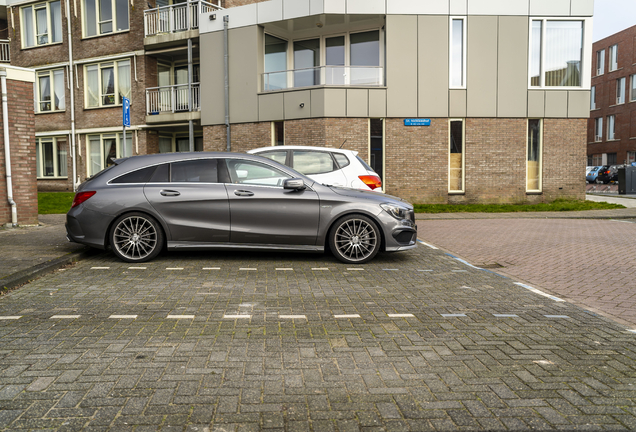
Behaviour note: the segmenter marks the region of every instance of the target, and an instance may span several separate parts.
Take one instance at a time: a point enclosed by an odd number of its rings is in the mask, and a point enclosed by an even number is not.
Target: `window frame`
[[[62,0],[45,0],[40,2],[22,6],[19,9],[20,30],[21,48],[24,49],[36,48],[51,45],[63,43],[62,18]],[[47,34],[48,42],[42,44],[38,43],[36,7],[42,6],[46,8]],[[60,40],[53,42],[52,23],[52,17],[50,3],[58,2],[60,5],[60,22],[58,23],[60,30]],[[24,14],[24,10],[30,8],[31,8],[32,14],[32,26],[33,32],[32,36],[35,44],[30,46],[26,45],[26,39],[25,34],[26,30]]]
[[[602,142],[603,140],[603,117],[601,116],[602,117],[597,117],[595,118],[594,129],[594,141],[592,142]]]
[[[542,187],[543,158],[543,119],[537,118],[528,118],[528,120],[526,123],[527,128],[526,133],[526,193],[534,194],[543,192]],[[530,122],[535,120],[539,120],[539,140],[538,153],[539,157],[538,172],[538,189],[528,189],[529,159],[529,140]]]
[[[529,17],[528,62],[528,89],[580,90],[591,87],[591,70],[586,65],[591,64],[590,53],[585,49],[587,41],[591,40],[592,36],[590,31],[591,25],[590,17],[581,17],[538,16],[534,17]],[[550,21],[577,21],[582,23],[581,57],[580,76],[580,86],[549,86],[545,85],[545,66],[546,48],[545,50],[547,28],[546,23]],[[540,69],[540,86],[532,86],[532,25],[533,21],[542,21],[541,36]]]
[[[69,140],[67,136],[50,136],[45,137],[36,137],[36,178],[44,180],[51,179],[67,179],[68,177]],[[50,176],[44,175],[44,155],[43,144],[51,142],[53,150],[53,169],[54,175]],[[59,149],[58,140],[64,140],[66,144],[66,155],[65,160],[67,163],[67,175],[60,175],[59,156]]]
[[[609,57],[608,72],[612,72],[617,70],[619,69],[618,64],[618,44],[614,44],[609,47]]]
[[[366,162],[369,167],[376,172],[380,176],[382,183],[380,190],[386,191],[386,130],[386,118],[382,117],[372,117],[368,119],[368,133],[367,131],[368,139],[368,148],[367,153],[368,157]],[[382,122],[382,159],[381,164],[382,168],[381,172],[378,173],[373,166],[376,164],[372,162],[373,153],[372,140],[372,126],[371,124],[373,120],[378,120]]]
[[[629,98],[629,102],[636,102],[636,74],[632,74],[631,76],[630,74],[630,85]]]
[[[104,140],[115,138],[116,140],[116,147],[115,158],[123,158],[122,151],[123,132],[105,132],[103,133],[93,133],[84,135],[86,154],[86,173],[87,177],[91,177],[92,175],[96,174],[109,166],[104,159]],[[91,174],[92,158],[90,150],[91,138],[98,136],[100,140],[100,169],[95,172],[96,173]],[[131,145],[130,146],[132,151],[133,143],[133,139],[132,134],[126,134],[126,141],[130,141]],[[131,156],[133,153],[131,150]]]
[[[601,49],[601,50],[596,51],[596,76],[600,76],[604,74],[605,66],[605,49]],[[599,62],[601,63],[599,67]]]
[[[128,62],[130,82],[130,97],[132,106],[133,81],[132,77],[133,69],[133,63],[131,58],[124,58],[122,59],[118,59],[84,64],[83,71],[83,77],[84,83],[83,87],[84,93],[84,109],[94,109],[105,108],[120,107],[123,105],[119,101],[119,64],[123,62]],[[104,98],[108,96],[108,94],[102,94],[102,70],[111,67],[113,68],[114,80],[114,92],[115,104],[103,104]],[[98,104],[97,106],[89,106],[89,93],[88,89],[89,84],[87,79],[88,69],[93,66],[97,66],[98,76],[98,92],[97,96]]]
[[[617,79],[616,80],[616,105],[618,105],[625,104],[626,96],[626,77],[622,77]]]
[[[285,122],[283,121],[272,121],[271,124],[271,146],[277,147],[281,147],[285,145]],[[282,126],[282,133],[283,137],[282,144],[278,144],[277,137],[277,124],[281,124]]]
[[[464,118],[448,118],[448,166],[448,177],[447,184],[448,194],[465,194],[465,170],[466,148],[466,122]],[[451,134],[452,132],[451,123],[459,120],[462,124],[462,149],[461,153],[462,157],[461,168],[461,189],[451,189],[451,154],[453,154],[451,151]]]
[[[82,39],[101,37],[130,31],[131,7],[130,2],[126,0],[128,21],[127,29],[117,30],[117,0],[110,0],[111,4],[111,13],[112,15],[111,20],[113,31],[101,33],[100,24],[108,21],[101,21],[99,16],[100,12],[101,1],[109,1],[107,0],[95,0],[95,13],[96,17],[95,26],[97,33],[94,35],[87,35],[87,19],[86,15],[87,9],[86,4],[86,0],[81,0],[81,19]]]
[[[466,89],[467,65],[467,16],[450,16],[449,19],[449,89]],[[461,78],[462,84],[458,86],[453,85],[453,70],[453,22],[455,20],[462,20],[462,63]]]
[[[66,79],[65,68],[56,68],[37,72],[35,82],[35,114],[66,112],[66,91],[67,85],[63,85],[64,96],[63,94],[64,105],[64,109],[53,109],[54,105],[55,89],[55,71],[62,71],[62,80],[63,84],[66,84]],[[51,103],[51,109],[47,110],[41,110],[41,103],[45,103],[40,100],[40,76],[49,75],[51,98],[50,105]]]
[[[597,109],[596,104],[596,86],[591,86],[590,93],[590,110],[595,110]]]
[[[612,114],[607,116],[608,121],[607,122],[607,141],[612,141],[616,140],[616,132],[615,123],[616,119],[615,115]]]
[[[166,132],[159,132],[159,140],[169,138],[171,141],[171,148],[170,152],[161,152],[160,148],[158,152],[164,154],[171,153],[181,153],[188,152],[189,150],[182,152],[177,151],[177,140],[181,138],[189,138],[188,132],[172,132],[174,133]],[[203,133],[198,131],[194,133],[195,147],[195,152],[197,151],[201,152],[205,150],[196,150],[196,140],[201,138],[201,146],[203,146]]]

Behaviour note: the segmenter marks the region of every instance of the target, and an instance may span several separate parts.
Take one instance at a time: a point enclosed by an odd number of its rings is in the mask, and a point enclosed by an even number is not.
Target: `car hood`
[[[354,198],[359,199],[366,199],[380,203],[385,203],[389,202],[394,201],[412,209],[413,208],[412,204],[405,200],[398,197],[379,192],[368,191],[356,189],[332,186],[328,186],[331,190],[337,194]]]

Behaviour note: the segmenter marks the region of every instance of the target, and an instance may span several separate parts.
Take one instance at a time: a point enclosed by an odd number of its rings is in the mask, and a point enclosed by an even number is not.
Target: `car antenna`
[[[345,139],[339,148],[340,149],[341,149],[343,145],[347,142],[347,139]]]

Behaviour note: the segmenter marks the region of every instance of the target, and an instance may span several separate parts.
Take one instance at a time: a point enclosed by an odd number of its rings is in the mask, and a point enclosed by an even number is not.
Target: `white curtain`
[[[118,75],[119,97],[119,103],[123,103],[123,96],[130,99],[131,95],[131,73],[130,60],[126,60],[118,62]]]
[[[62,27],[61,8],[60,1],[55,1],[50,3],[51,26],[51,30],[52,40],[53,43],[62,41]]]
[[[160,137],[159,140],[159,152],[162,153],[168,153],[172,152],[172,138],[168,137]]]
[[[33,16],[33,9],[30,5],[29,7],[22,8],[22,12],[24,31],[24,35],[25,39],[24,44],[25,47],[31,47],[35,45],[34,37]]]
[[[64,69],[53,71],[54,85],[54,110],[65,110],[65,99],[64,76]]]
[[[102,167],[100,147],[100,136],[89,137],[89,155],[90,153],[89,177],[101,171]]]
[[[97,65],[91,65],[86,68],[86,72],[87,82],[86,86],[87,94],[87,99],[88,107],[95,107],[99,106],[99,73]]]

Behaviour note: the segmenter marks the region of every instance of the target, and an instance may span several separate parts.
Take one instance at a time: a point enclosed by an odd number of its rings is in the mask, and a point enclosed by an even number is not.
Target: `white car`
[[[248,153],[266,157],[292,168],[318,182],[327,185],[382,192],[382,182],[378,174],[361,159],[356,151],[330,148],[305,146],[271,146],[250,150]]]

